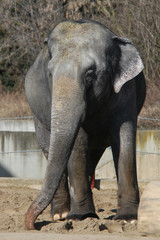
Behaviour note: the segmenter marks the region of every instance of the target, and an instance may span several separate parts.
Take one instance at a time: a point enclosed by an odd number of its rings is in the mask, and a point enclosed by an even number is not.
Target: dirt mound
[[[36,222],[36,228],[42,232],[70,234],[98,234],[117,233],[119,234],[127,232],[130,233],[137,233],[136,221],[127,222],[123,221],[115,221],[111,219],[115,215],[117,202],[117,193],[116,189],[109,188],[108,190],[100,190],[94,189],[93,192],[94,199],[96,211],[100,219],[90,219],[88,218],[83,221],[72,221],[70,220],[53,222],[50,213],[50,206],[39,216]],[[0,195],[1,202],[0,207],[0,232],[24,232],[24,216],[28,208],[31,203],[36,197],[39,190],[29,187],[17,185],[15,183],[15,186],[11,185],[7,185],[1,186]]]

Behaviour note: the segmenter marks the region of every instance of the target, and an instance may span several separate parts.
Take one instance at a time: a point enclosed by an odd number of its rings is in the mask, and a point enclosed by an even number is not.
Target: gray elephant
[[[104,26],[99,23],[89,20],[82,20],[78,21],[63,21],[56,25],[49,36],[47,44],[37,57],[26,76],[25,83],[26,96],[33,112],[37,137],[40,145],[44,153],[48,159],[48,163],[42,188],[39,194],[29,208],[25,216],[26,229],[35,229],[35,220],[44,209],[51,203],[52,207],[53,220],[66,218],[71,219],[84,219],[87,217],[98,217],[95,212],[91,188],[91,180],[97,164],[107,146],[111,146],[113,155],[118,185],[118,209],[114,219],[133,219],[137,217],[137,210],[139,202],[139,194],[136,171],[136,138],[137,116],[141,109],[144,102],[146,92],[145,79],[142,71],[144,67],[138,51],[129,39],[119,37]],[[70,187],[68,189],[68,178]]]

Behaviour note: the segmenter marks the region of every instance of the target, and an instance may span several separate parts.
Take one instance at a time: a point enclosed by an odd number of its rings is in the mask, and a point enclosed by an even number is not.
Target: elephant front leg
[[[77,219],[82,220],[88,217],[94,217],[98,218],[99,217],[95,214],[95,210],[92,196],[92,192],[90,187],[87,169],[88,144],[87,135],[83,129],[81,128],[79,131],[70,159],[68,165],[68,171],[70,183],[70,211],[67,217],[69,219]]]
[[[137,181],[136,166],[136,124],[132,121],[127,121],[122,123],[119,127],[114,129],[111,135],[112,135],[111,139],[112,143],[112,149],[114,160],[117,177],[118,185],[118,209],[116,214],[115,219],[127,219],[125,220],[133,219],[137,219],[137,213],[139,202],[139,193]]]

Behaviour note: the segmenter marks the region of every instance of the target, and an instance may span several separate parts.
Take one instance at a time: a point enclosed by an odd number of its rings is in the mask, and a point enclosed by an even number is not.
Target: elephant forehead
[[[77,45],[76,42],[72,41],[70,42],[65,42],[65,44],[61,45],[60,41],[58,45],[57,44],[57,49],[58,49],[54,55],[54,56],[56,60],[56,56],[59,59],[64,60],[62,59],[70,58],[76,62],[73,63],[79,62],[81,58],[81,56],[84,51],[89,49],[89,42],[83,42],[83,43],[79,41]]]
[[[76,34],[81,35],[79,34],[84,34],[95,30],[96,25],[89,23],[80,24],[76,22],[62,22],[57,25],[53,31],[55,36],[56,34],[58,38],[59,37],[66,35],[64,36],[70,38],[72,36]]]
[[[58,61],[62,61],[66,59],[71,59],[73,60],[75,64],[80,64],[78,63],[82,62],[82,58],[86,58],[87,54],[92,52],[92,55],[96,55],[98,56],[104,52],[105,52],[106,45],[106,41],[110,42],[110,35],[105,28],[100,26],[100,25],[92,23],[85,23],[81,24],[77,22],[72,22],[66,21],[68,22],[63,22],[58,24],[54,29],[51,34],[49,39],[49,47],[51,48],[54,64]]]
[[[88,38],[84,39],[83,37],[74,35],[74,36],[69,39],[67,38],[56,39],[51,47],[52,51],[52,53],[55,59],[59,59],[62,60],[67,58],[68,57],[72,59],[73,59],[74,57],[76,62],[80,61],[80,58],[82,61],[82,55],[86,55],[85,56],[90,52],[95,52],[99,53],[103,50],[104,52],[104,43],[101,38],[97,39]]]
[[[90,23],[85,23],[81,24],[77,22],[64,22],[60,23],[55,27],[50,36],[50,40],[51,39],[56,43],[60,43],[67,44],[71,43],[73,49],[75,47],[74,44],[78,45],[79,46],[85,45],[91,41],[103,39],[106,35],[106,29],[96,24]]]

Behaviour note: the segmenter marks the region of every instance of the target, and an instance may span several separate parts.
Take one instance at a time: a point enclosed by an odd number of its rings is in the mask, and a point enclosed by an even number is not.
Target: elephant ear
[[[118,66],[118,71],[116,71],[116,73],[114,81],[114,90],[117,94],[121,89],[121,88],[127,81],[131,80],[135,77],[143,70],[144,66],[141,58],[137,50],[133,44],[129,39],[125,38],[121,38],[117,36],[113,36],[113,40],[116,41],[120,49],[120,58]]]

